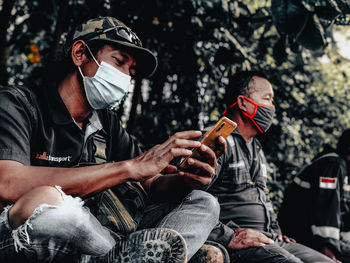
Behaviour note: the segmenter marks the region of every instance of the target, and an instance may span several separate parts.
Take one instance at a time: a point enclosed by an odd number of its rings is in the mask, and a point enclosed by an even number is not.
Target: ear
[[[72,60],[75,66],[80,66],[87,62],[88,59],[85,54],[86,46],[85,42],[81,40],[77,40],[79,41],[74,42],[72,46],[72,49],[71,54]]]
[[[237,105],[240,110],[243,111],[247,112],[248,110],[247,106],[247,102],[242,95],[239,95],[237,98]]]

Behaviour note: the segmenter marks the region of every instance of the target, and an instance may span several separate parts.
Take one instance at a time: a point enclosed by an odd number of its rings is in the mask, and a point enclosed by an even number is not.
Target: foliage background
[[[278,32],[271,17],[271,0],[182,0],[172,1],[150,0],[145,1],[137,0],[2,0],[0,6],[0,84],[31,84],[39,85],[46,63],[54,58],[61,59],[60,46],[66,37],[65,33],[81,22],[93,17],[109,15],[117,17],[136,31],[144,44],[159,56],[159,69],[151,79],[136,81],[134,89],[129,98],[118,110],[129,132],[137,137],[146,148],[163,141],[176,131],[190,129],[201,129],[215,122],[224,110],[223,99],[228,75],[242,69],[263,70],[273,85],[275,92],[277,112],[273,126],[266,135],[261,138],[268,159],[271,164],[270,193],[277,208],[282,199],[284,189],[299,168],[311,160],[325,143],[334,146],[337,138],[345,128],[350,128],[350,114],[349,110],[350,90],[348,78],[350,77],[349,61],[344,55],[345,47],[337,45],[336,36],[346,39],[350,37],[347,27],[339,27],[329,24],[324,36],[328,46],[312,51],[308,50],[292,38]],[[311,36],[303,42],[315,47],[315,40]]]

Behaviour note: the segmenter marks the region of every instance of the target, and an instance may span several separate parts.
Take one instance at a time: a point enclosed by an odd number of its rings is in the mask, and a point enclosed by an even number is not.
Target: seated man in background
[[[109,109],[122,100],[130,89],[131,77],[148,77],[156,68],[158,59],[147,49],[143,48],[136,34],[120,21],[110,16],[87,21],[76,28],[67,45],[67,61],[63,68],[54,68],[54,75],[43,87],[3,87],[0,91],[0,262],[76,262],[81,259],[102,262],[186,262],[202,245],[217,222],[220,208],[215,198],[203,191],[193,190],[194,183],[205,185],[210,184],[217,162],[214,152],[207,147],[190,139],[201,136],[200,131],[188,131],[176,133],[165,142],[143,153],[135,142],[122,126],[116,112]],[[154,229],[135,231],[143,212],[142,196],[150,192],[170,198],[171,193],[178,192],[178,204],[166,215],[160,215]],[[190,164],[199,169],[196,174],[178,172],[168,163],[176,156],[190,156],[192,147],[199,147],[208,159],[208,164],[192,159]],[[105,152],[107,163],[97,165],[95,157],[96,151],[95,138],[97,134],[107,143]],[[109,213],[106,220],[94,217],[105,211]],[[101,225],[101,221],[107,226],[116,225],[116,232]],[[132,190],[135,196],[122,196]],[[81,198],[87,198],[88,205],[83,205]],[[221,139],[222,153],[225,147],[225,141]],[[130,211],[132,218],[124,221]],[[109,188],[113,188],[114,193],[108,194]],[[161,175],[162,170],[169,174]],[[130,206],[137,207],[133,211]]]
[[[286,190],[284,200],[278,217],[282,230],[300,242],[317,250],[323,253],[336,261],[337,259],[343,262],[350,262],[350,186],[348,183],[348,177],[350,166],[350,129],[343,132],[338,141],[336,150],[330,153],[323,154],[316,158],[299,172]]]
[[[226,89],[225,100],[227,107],[224,115],[237,123],[237,128],[227,139],[227,150],[218,160],[218,166],[213,182],[207,190],[218,199],[221,208],[220,217],[220,222],[209,236],[209,240],[219,242],[227,248],[232,262],[262,262],[332,262],[329,258],[314,250],[297,243],[281,233],[266,187],[267,173],[267,163],[259,142],[255,136],[266,132],[272,123],[275,110],[273,103],[274,94],[270,83],[261,72],[238,72],[230,78],[230,82]]]

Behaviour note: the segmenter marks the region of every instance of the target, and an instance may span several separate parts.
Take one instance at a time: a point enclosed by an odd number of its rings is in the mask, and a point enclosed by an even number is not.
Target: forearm
[[[39,186],[47,185],[51,186],[60,185],[65,193],[75,196],[84,197],[121,183],[125,182],[130,179],[130,165],[127,161],[116,163],[111,163],[75,168],[42,167],[32,166],[25,166],[17,162],[11,161],[0,161],[0,198],[2,203],[12,203],[15,201],[28,191]]]

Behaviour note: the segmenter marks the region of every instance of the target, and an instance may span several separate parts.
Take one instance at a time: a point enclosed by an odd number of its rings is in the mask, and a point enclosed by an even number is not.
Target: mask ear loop
[[[253,113],[250,116],[248,113],[244,112],[242,113],[246,116],[251,120],[261,133],[264,133],[260,126],[259,126],[253,118],[255,115],[257,111],[259,106],[267,106],[269,105],[264,105],[255,103],[255,102],[248,98],[244,96],[243,96],[247,101],[253,104],[255,108]]]
[[[100,64],[99,64],[94,56],[91,51],[87,44],[85,42],[85,45],[90,54],[95,62],[98,66],[99,68],[100,66]],[[83,78],[85,77],[83,74],[81,69],[79,65],[78,68],[78,69],[80,73]]]
[[[96,64],[100,67],[100,64],[99,64],[94,56],[91,51],[87,44],[85,44],[89,52]]]
[[[83,79],[85,76],[83,74],[81,69],[79,65],[78,68],[78,69]]]
[[[248,117],[248,118],[252,119],[255,115],[257,111],[259,105],[255,103],[255,102],[244,96],[242,97],[249,102],[254,105],[254,110],[252,114],[250,115],[247,113],[243,111],[242,113]]]
[[[245,112],[241,112],[249,118],[253,118],[255,115],[257,111],[258,106],[261,106],[257,104],[248,98],[244,96],[242,97],[247,100],[249,102],[253,104],[255,108],[253,113],[250,115]],[[237,105],[237,101],[235,102],[231,105],[224,111],[223,115],[224,117],[227,113],[229,109],[230,109],[236,105]]]
[[[227,108],[225,110],[223,113],[223,116],[226,116],[227,112],[237,104],[237,102],[235,102],[232,104]]]
[[[258,106],[271,106],[269,105],[260,105],[255,103],[255,102],[248,98],[244,96],[243,96],[247,101],[253,104],[255,108],[253,113],[250,115],[247,113],[243,111],[241,112],[252,121],[261,133],[265,133],[263,131],[256,122],[253,118],[257,112]],[[223,116],[225,116],[227,114],[228,110],[237,105],[237,102],[235,102],[231,105],[224,111]]]

